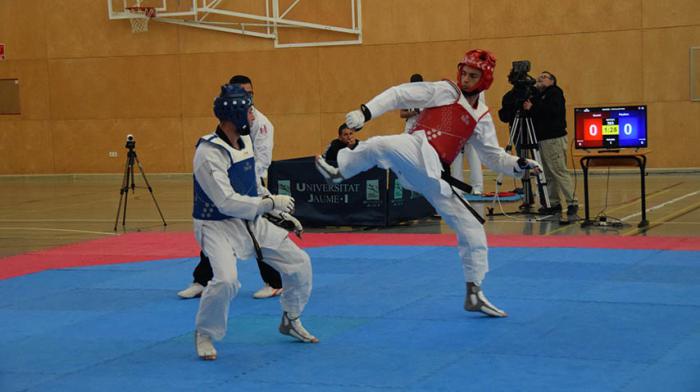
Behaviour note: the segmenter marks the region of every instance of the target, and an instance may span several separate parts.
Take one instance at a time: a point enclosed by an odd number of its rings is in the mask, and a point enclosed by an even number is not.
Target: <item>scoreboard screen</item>
[[[632,148],[648,148],[647,137],[647,108],[644,104],[637,106],[609,107],[575,108],[574,111],[576,149],[609,149]]]

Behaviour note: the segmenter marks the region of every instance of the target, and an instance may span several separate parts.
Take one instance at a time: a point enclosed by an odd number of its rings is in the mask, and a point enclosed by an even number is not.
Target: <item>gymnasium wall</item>
[[[545,68],[556,75],[567,99],[569,131],[573,133],[573,108],[579,106],[638,104],[649,105],[650,168],[700,167],[697,148],[700,143],[700,102],[689,101],[689,46],[700,46],[700,3],[696,0],[564,0],[556,2],[540,0],[515,1],[507,0],[362,0],[363,45],[275,50],[270,40],[153,22],[148,33],[132,35],[128,21],[108,21],[105,0],[0,0],[0,42],[6,44],[6,59],[0,62],[0,79],[19,79],[21,115],[0,115],[0,174],[65,173],[115,173],[123,170],[125,134],[136,135],[137,151],[148,172],[189,172],[196,137],[211,131],[215,125],[210,106],[221,84],[237,73],[249,75],[254,81],[256,105],[275,124],[275,160],[318,154],[334,136],[344,114],[391,85],[406,82],[412,73],[420,72],[428,79],[454,78],[456,63],[467,49],[477,47],[492,50],[499,60],[494,84],[486,98],[495,114],[502,96],[510,87],[505,80],[512,60],[530,59],[534,75]],[[370,123],[359,135],[363,139],[373,135],[400,133],[404,125],[396,113],[390,113]],[[297,12],[322,13],[339,20],[335,0],[303,0]],[[496,120],[501,144],[506,143],[506,127]],[[119,152],[117,157],[108,157],[111,151]]]

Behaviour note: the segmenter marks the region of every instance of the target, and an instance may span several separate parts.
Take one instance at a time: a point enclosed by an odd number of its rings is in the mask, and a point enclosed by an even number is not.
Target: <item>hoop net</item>
[[[155,7],[134,6],[132,7],[126,7],[125,12],[129,14],[129,19],[133,33],[147,32],[150,19],[156,16],[156,11]]]

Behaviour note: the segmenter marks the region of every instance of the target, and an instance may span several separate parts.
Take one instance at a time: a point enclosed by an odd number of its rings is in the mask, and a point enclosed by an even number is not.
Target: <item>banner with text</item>
[[[416,219],[432,215],[434,211],[427,201],[417,193],[403,189],[393,173],[383,169],[375,168],[360,174],[339,184],[328,185],[314,167],[314,156],[287,160],[274,161],[268,171],[268,189],[274,194],[285,194],[295,198],[296,211],[294,215],[305,225],[358,226],[384,226],[406,220]]]

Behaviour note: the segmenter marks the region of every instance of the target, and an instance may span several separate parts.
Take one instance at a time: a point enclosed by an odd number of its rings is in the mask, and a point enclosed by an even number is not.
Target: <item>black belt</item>
[[[463,191],[463,192],[470,193],[472,192],[472,188],[470,185],[463,182],[451,176],[451,173],[448,171],[444,171],[444,169],[440,177],[444,180],[450,185],[455,187]]]
[[[265,262],[263,257],[261,248],[251,229],[249,225],[251,222],[247,220],[244,221],[247,230],[252,240],[254,247],[257,261],[261,262]]]

